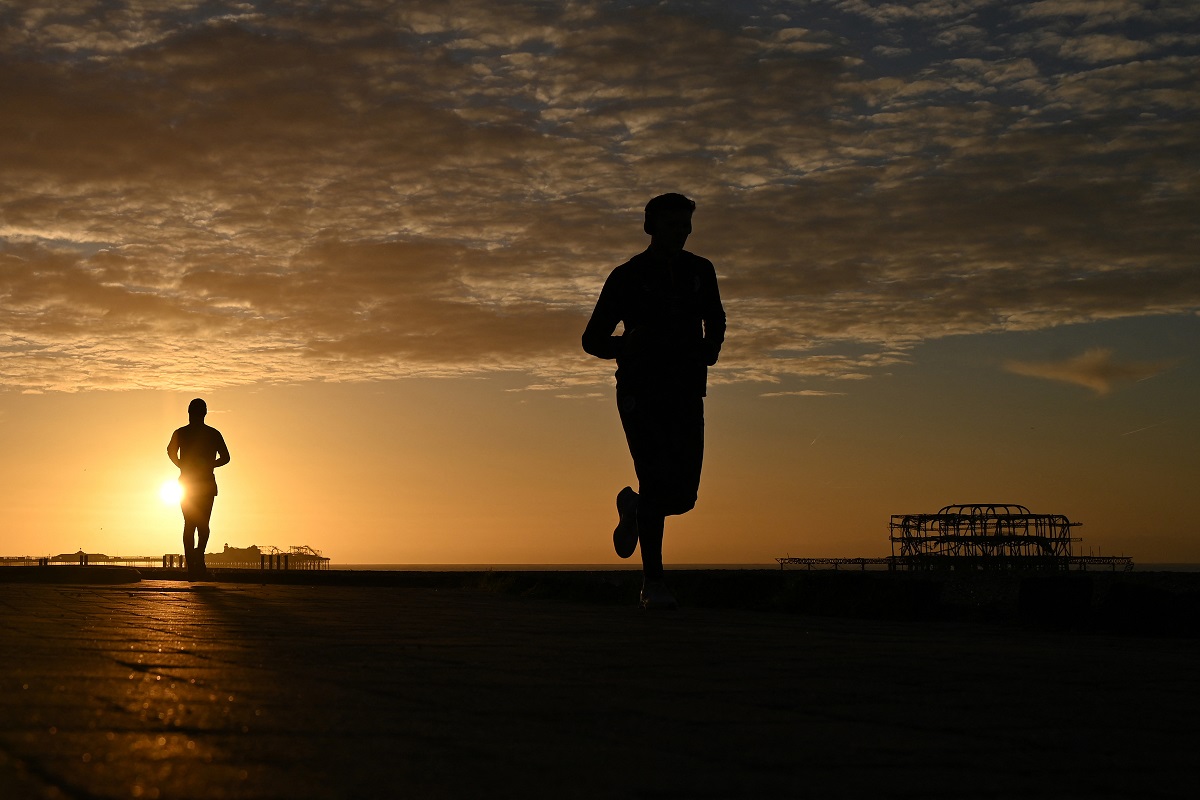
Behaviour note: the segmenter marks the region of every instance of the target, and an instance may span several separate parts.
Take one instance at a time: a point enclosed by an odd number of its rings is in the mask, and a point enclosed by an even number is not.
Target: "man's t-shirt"
[[[726,321],[712,262],[686,251],[680,252],[670,266],[648,249],[612,271],[605,283],[582,339],[585,351],[602,358],[617,358],[617,389],[636,393],[647,392],[701,396],[706,395],[707,367],[714,363],[724,340]],[[623,337],[611,336],[619,322],[625,327]]]
[[[216,496],[218,492],[214,472],[214,465],[219,453],[226,453],[227,449],[221,433],[216,429],[202,424],[185,426],[175,430],[175,438],[178,443],[181,475],[179,480],[192,495],[209,495]]]

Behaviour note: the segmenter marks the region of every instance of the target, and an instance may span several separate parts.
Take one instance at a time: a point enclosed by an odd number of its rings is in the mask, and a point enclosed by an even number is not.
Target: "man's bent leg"
[[[619,521],[614,531],[613,538],[614,548],[618,556],[622,558],[629,558],[637,548],[638,540],[638,526],[637,521],[638,495],[631,487],[626,486],[618,494],[616,499]]]
[[[684,514],[694,508],[697,501],[703,461],[704,437],[703,399],[698,397],[678,398],[662,417],[662,423],[667,430],[666,442],[668,467],[663,478],[663,496],[661,500],[663,513],[668,516]]]
[[[637,495],[636,516],[637,543],[641,549],[644,575],[649,579],[660,580],[663,572],[662,557],[663,516],[661,499],[665,490],[669,465],[665,458],[670,450],[665,427],[661,425],[656,412],[660,403],[643,395],[635,395],[618,390],[618,407],[623,428],[639,482]]]
[[[681,514],[692,508],[696,502],[703,438],[703,402],[701,398],[684,396],[633,396],[618,392],[618,405],[624,430],[639,481],[639,489],[636,519],[645,581],[641,599],[644,608],[674,608],[676,602],[665,586],[662,550],[665,516],[672,514]]]

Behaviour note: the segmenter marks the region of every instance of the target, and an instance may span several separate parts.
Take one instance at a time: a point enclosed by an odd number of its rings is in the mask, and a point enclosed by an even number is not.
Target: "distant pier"
[[[1072,529],[1082,525],[1058,514],[1034,514],[1027,507],[1017,504],[960,504],[945,506],[936,513],[893,515],[888,526],[893,555],[877,558],[776,558],[781,567],[830,568],[886,569],[890,571],[1027,572],[1081,571],[1107,567],[1111,570],[1133,571],[1133,559],[1126,556],[1085,556],[1072,554],[1072,545],[1083,540],[1071,535]]]
[[[206,566],[222,569],[298,570],[330,570],[331,559],[307,545],[292,545],[286,551],[274,546],[238,548],[225,545],[224,551],[205,554]],[[74,553],[65,553],[52,556],[30,556],[0,557],[0,566],[46,567],[63,566],[101,567],[110,566],[172,569],[186,568],[186,557],[182,554],[165,554],[161,556],[110,556],[99,553],[87,553],[81,550]]]

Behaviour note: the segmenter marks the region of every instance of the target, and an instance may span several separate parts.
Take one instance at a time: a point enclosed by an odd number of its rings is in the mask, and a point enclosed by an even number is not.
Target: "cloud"
[[[1018,15],[986,1],[905,4],[823,3],[777,16],[768,4],[715,14],[686,5],[459,2],[448,8],[431,0],[400,5],[350,2],[316,8],[260,3],[72,3],[9,5],[0,10],[0,162],[0,382],[19,389],[178,388],[267,381],[352,380],[519,371],[535,385],[585,388],[611,379],[611,367],[581,354],[578,337],[606,273],[644,246],[639,209],[654,193],[681,189],[699,200],[693,246],[717,264],[732,327],[715,381],[777,381],[787,377],[858,378],[907,361],[914,345],[932,338],[1146,315],[1193,313],[1200,304],[1194,179],[1197,42],[1179,37],[1181,7],[1137,7],[1138,37],[1096,13],[1086,34],[1065,27],[1089,4],[1045,3]]]
[[[1131,60],[1157,48],[1151,42],[1132,40],[1123,36],[1097,34],[1075,38],[1065,42],[1060,52],[1063,56],[1093,63]]]
[[[816,397],[839,396],[845,396],[845,393],[819,390],[800,390],[798,391],[786,391],[762,393],[758,396],[765,398],[784,397]]]
[[[1119,385],[1135,382],[1156,376],[1171,366],[1164,362],[1122,362],[1115,359],[1111,350],[1103,348],[1093,348],[1078,356],[1061,361],[1051,362],[1007,361],[1004,369],[1015,374],[1052,380],[1082,386],[1093,390],[1100,395],[1106,395]]]
[[[1067,18],[1073,21],[1083,18],[1085,26],[1091,27],[1100,24],[1124,23],[1132,19],[1150,15],[1149,4],[1135,0],[1040,0],[1017,8],[1013,11],[1019,16],[1029,19],[1051,20],[1057,18]]]

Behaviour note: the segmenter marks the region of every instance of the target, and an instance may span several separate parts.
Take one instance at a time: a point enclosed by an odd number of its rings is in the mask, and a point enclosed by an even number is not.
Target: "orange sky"
[[[886,556],[888,515],[929,511],[958,502],[1016,502],[1083,522],[1084,551],[1131,555],[1141,562],[1200,560],[1187,498],[1196,475],[1196,415],[1165,416],[1179,395],[1197,400],[1195,367],[1107,396],[1003,377],[991,367],[957,363],[980,355],[964,342],[939,354],[941,376],[914,367],[862,384],[843,396],[762,398],[756,387],[716,387],[708,400],[708,451],[700,505],[691,515],[669,521],[666,557],[676,563],[767,563],[782,555]],[[310,544],[342,563],[617,563],[610,541],[615,490],[634,479],[611,397],[583,400],[519,391],[520,381],[504,376],[479,379],[412,379],[364,384],[245,387],[209,392],[209,423],[225,432],[234,461],[218,472],[221,488],[213,521],[213,546]],[[157,487],[175,471],[163,452],[172,429],[186,422],[187,395],[158,391],[3,396],[1,478],[8,518],[4,540],[8,554],[51,554],[83,548],[116,554],[178,552],[178,510],[159,501]]]
[[[1200,473],[1200,284],[1197,280],[1197,40],[1200,8],[1190,4],[995,3],[663,3],[347,2],[318,10],[252,3],[91,3],[80,0],[0,8],[0,555],[43,555],[83,549],[125,555],[179,552],[178,511],[158,501],[158,485],[173,473],[164,448],[192,396],[204,396],[234,458],[220,473],[212,545],[312,545],[341,563],[612,563],[613,496],[634,479],[612,400],[612,365],[583,355],[578,340],[606,273],[645,246],[639,210],[654,193],[682,190],[699,202],[689,248],[715,262],[731,327],[711,380],[706,468],[697,511],[667,524],[666,560],[676,563],[768,563],[778,555],[886,555],[889,514],[929,512],[951,503],[1017,503],[1082,522],[1083,551],[1131,554],[1138,562],[1200,562],[1200,534],[1188,503]]]

